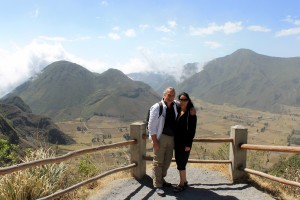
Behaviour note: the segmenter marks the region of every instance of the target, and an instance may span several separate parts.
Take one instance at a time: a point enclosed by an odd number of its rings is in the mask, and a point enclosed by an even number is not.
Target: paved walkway
[[[142,200],[151,199],[164,199],[168,200],[179,199],[187,199],[191,200],[195,199],[210,200],[235,200],[239,199],[244,200],[272,200],[273,198],[267,194],[260,191],[248,184],[231,184],[229,180],[227,180],[225,176],[218,172],[206,169],[188,167],[187,170],[189,186],[185,191],[178,193],[173,193],[173,188],[178,183],[179,181],[178,172],[175,167],[170,167],[166,180],[172,183],[173,187],[164,188],[167,196],[163,197],[158,196],[154,191],[152,185],[152,180],[148,171],[147,174],[142,180],[138,181],[132,178],[126,179],[116,180],[100,191],[99,193],[89,197],[88,200],[106,200],[111,199],[115,200],[128,199]]]

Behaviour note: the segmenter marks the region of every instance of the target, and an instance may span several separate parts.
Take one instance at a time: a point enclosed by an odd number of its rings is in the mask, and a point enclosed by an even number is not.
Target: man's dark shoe
[[[165,194],[164,190],[160,188],[156,188],[155,190],[156,194],[158,194],[160,196],[165,196]]]
[[[171,183],[165,182],[163,183],[163,187],[171,187],[173,185]]]

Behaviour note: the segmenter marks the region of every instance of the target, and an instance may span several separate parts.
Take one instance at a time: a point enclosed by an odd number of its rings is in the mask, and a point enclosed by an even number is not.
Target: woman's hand
[[[192,115],[196,115],[196,110],[193,106],[190,110],[190,114]]]

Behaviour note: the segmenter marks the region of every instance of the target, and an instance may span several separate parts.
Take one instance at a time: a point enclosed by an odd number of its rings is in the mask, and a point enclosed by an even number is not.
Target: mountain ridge
[[[144,119],[147,109],[155,102],[161,98],[150,86],[142,82],[132,80],[119,70],[115,69],[109,69],[101,74],[93,73],[77,64],[66,61],[58,61],[49,65],[39,74],[32,79],[26,82],[4,97],[3,99],[13,96],[20,96],[31,108],[33,113],[42,114],[50,117],[57,121],[64,120],[69,120],[77,118],[82,118],[87,119],[95,115],[102,115],[106,116],[119,117],[125,120],[129,120]]]
[[[297,75],[300,74],[300,57],[286,58],[274,57],[257,54],[253,51],[245,49],[239,49],[231,54],[220,58],[215,59],[206,64],[201,72],[197,73],[179,85],[180,89],[188,92],[192,95],[205,101],[218,104],[229,103],[242,107],[246,107],[259,110],[276,112],[280,111],[281,105],[300,106],[300,87],[299,83],[300,79]]]

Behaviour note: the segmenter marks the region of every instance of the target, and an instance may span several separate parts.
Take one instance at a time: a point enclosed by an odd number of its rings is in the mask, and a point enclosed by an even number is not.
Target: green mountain
[[[177,83],[177,82],[174,76],[169,75],[165,73],[146,72],[140,72],[138,73],[131,73],[126,75],[130,77],[130,78],[134,80],[141,81],[149,85],[157,92],[162,95],[164,91],[167,87],[176,87]]]
[[[89,118],[95,115],[102,115],[106,116],[119,117],[125,120],[140,120],[144,119],[150,106],[161,98],[157,93],[153,91],[149,85],[138,81],[133,81],[120,71],[115,69],[109,69],[101,74],[93,73],[79,65],[66,61],[58,61],[49,65],[39,74],[17,88],[2,99],[12,96],[20,96],[30,107],[33,113],[41,114],[50,117],[56,121],[67,120],[78,118]]]
[[[274,57],[258,54],[250,50],[244,49],[240,49],[230,55],[215,59],[206,64],[204,68],[201,72],[195,74],[191,77],[180,84],[179,89],[187,92],[196,97],[206,101],[218,104],[228,103],[243,107],[266,111],[279,112],[281,108],[281,105],[300,106],[300,57],[286,58]]]
[[[63,144],[69,144],[75,141],[66,135],[54,124],[50,118],[44,116],[33,114],[31,112],[29,106],[24,103],[21,98],[17,97],[12,97],[0,102],[0,139],[8,140],[10,144],[15,144],[19,145],[23,149],[29,147],[35,147],[41,145],[42,143]]]

